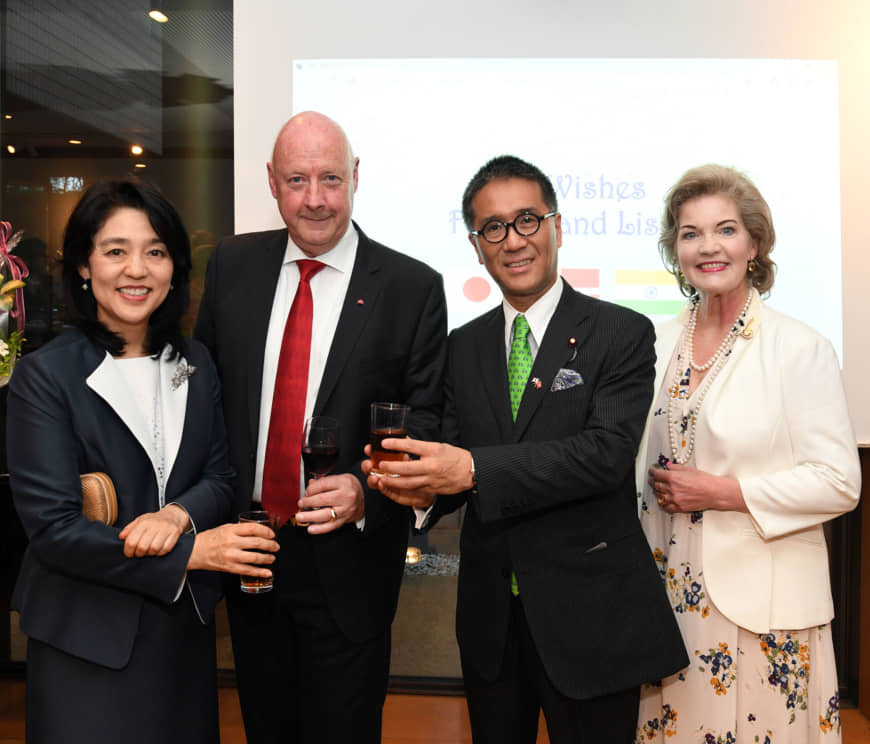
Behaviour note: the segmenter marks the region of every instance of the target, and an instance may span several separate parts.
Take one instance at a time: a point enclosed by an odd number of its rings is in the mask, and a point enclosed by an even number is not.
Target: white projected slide
[[[656,245],[664,194],[687,168],[711,162],[738,167],[754,179],[771,206],[778,240],[772,256],[780,268],[769,304],[812,325],[833,341],[842,360],[842,322],[837,65],[833,61],[661,59],[628,60],[610,59],[394,59],[390,60],[294,60],[293,65],[293,112],[313,109],[329,114],[344,126],[361,161],[354,217],[371,237],[425,261],[444,274],[452,328],[496,305],[501,296],[472,252],[461,217],[461,195],[470,177],[489,157],[509,153],[533,162],[553,179],[564,229],[559,268],[570,283],[583,291],[636,309],[659,321],[676,313],[683,300],[672,278],[663,269]]]

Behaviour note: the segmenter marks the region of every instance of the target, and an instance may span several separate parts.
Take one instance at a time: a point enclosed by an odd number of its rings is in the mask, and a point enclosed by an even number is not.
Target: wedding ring
[[[335,521],[337,518],[336,512],[335,512],[334,508],[330,508],[331,518],[332,521]]]
[[[657,499],[659,506],[663,506],[664,504],[664,497],[660,495]]]

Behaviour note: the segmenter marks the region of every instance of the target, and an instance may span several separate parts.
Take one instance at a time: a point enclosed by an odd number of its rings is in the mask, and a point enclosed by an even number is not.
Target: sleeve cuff
[[[426,510],[414,507],[415,522],[414,527],[416,530],[421,531],[426,527],[429,521],[429,518],[434,508],[437,499],[437,495],[431,504]]]

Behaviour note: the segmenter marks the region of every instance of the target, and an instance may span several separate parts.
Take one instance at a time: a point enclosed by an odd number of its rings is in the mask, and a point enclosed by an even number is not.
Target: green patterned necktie
[[[513,336],[508,363],[508,371],[509,393],[513,418],[515,422],[520,404],[533,364],[531,350],[528,340],[530,329],[527,321],[524,315],[518,314],[515,318],[513,324]],[[511,591],[514,596],[519,596],[519,588],[515,572],[511,572]]]
[[[528,380],[533,364],[531,350],[528,340],[528,335],[530,331],[529,325],[524,315],[518,314],[515,318],[513,324],[513,340],[511,345],[508,363],[508,376],[510,400],[513,419],[516,420],[517,414],[526,384]]]

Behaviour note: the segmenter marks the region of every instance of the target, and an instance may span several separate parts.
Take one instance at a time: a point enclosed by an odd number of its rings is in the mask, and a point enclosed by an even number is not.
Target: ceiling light
[[[82,144],[82,141],[78,139],[69,139],[68,142],[69,144],[78,145]]]
[[[11,114],[6,114],[4,118],[8,120],[11,120],[13,117],[13,115]]]
[[[130,149],[131,153],[134,155],[140,155],[143,153],[143,149],[141,146],[137,145],[132,145]]]
[[[159,23],[165,23],[169,20],[167,16],[161,11],[157,9],[152,9],[148,14],[151,19]]]
[[[142,163],[135,163],[134,166],[136,168],[146,168],[147,166],[146,164]]]

